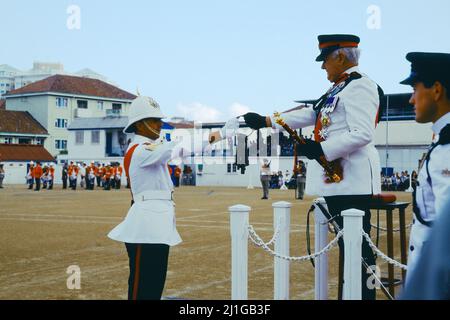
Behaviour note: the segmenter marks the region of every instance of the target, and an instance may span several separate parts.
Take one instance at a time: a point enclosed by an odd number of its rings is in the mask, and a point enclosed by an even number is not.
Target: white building
[[[49,135],[46,129],[27,112],[21,111],[0,110],[0,144],[10,144],[33,145],[44,145],[45,141]]]
[[[104,76],[88,68],[85,68],[76,72],[71,73],[64,70],[64,65],[57,62],[42,62],[34,61],[32,69],[24,71],[17,69],[5,64],[0,65],[0,97],[12,90],[21,88],[29,84],[49,77],[57,74],[64,75],[69,75],[94,79],[97,79],[115,86],[117,86],[116,84],[108,79]]]
[[[1,65],[0,66],[0,97],[1,97],[5,94],[14,89],[15,81],[15,77],[20,71],[8,65],[4,64],[3,64]]]
[[[45,142],[45,148],[53,155],[67,154],[67,144],[69,135],[67,128],[75,118],[104,117],[108,115],[126,115],[130,105],[135,96],[123,90],[102,81],[95,79],[62,75],[55,75],[48,78],[30,84],[24,87],[12,91],[5,95],[7,110],[28,111],[48,132],[50,136]]]

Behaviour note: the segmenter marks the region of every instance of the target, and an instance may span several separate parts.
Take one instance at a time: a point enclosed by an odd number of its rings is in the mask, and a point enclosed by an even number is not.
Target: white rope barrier
[[[278,202],[273,204],[274,212],[274,233],[270,241],[265,242],[249,222],[250,207],[242,205],[236,205],[229,208],[230,218],[232,269],[232,299],[246,300],[248,292],[248,244],[249,240],[255,245],[274,257],[274,299],[289,299],[289,263],[305,261],[315,259],[316,264],[315,277],[315,297],[319,300],[328,299],[328,252],[338,245],[339,240],[343,238],[345,249],[343,299],[361,300],[361,264],[362,254],[361,250],[363,237],[365,238],[372,250],[381,258],[396,267],[407,270],[407,266],[389,257],[379,250],[362,227],[364,212],[356,209],[344,210],[341,214],[344,220],[344,228],[338,232],[333,240],[327,243],[327,228],[328,224],[325,216],[316,205],[315,218],[316,229],[315,246],[317,251],[311,254],[303,256],[290,256],[289,252],[290,216],[291,204],[287,202]],[[320,202],[324,203],[323,199],[316,199],[315,204]],[[275,245],[273,249],[269,246]]]
[[[407,270],[407,266],[391,258],[386,255],[376,247],[376,246],[371,240],[369,235],[363,231],[362,235],[363,235],[366,240],[371,248],[374,250],[377,255],[390,264],[394,265],[396,267],[400,268],[404,270]]]
[[[261,247],[272,256],[280,258],[284,260],[297,262],[300,261],[305,261],[316,258],[323,254],[327,253],[337,245],[339,240],[343,235],[343,231],[340,231],[336,236],[326,247],[321,250],[310,255],[293,257],[291,256],[280,255],[269,247],[264,242],[256,232],[253,227],[254,226],[248,225],[249,233],[249,237],[256,246]]]

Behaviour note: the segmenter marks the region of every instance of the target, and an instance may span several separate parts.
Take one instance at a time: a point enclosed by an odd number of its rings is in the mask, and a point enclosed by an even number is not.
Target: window
[[[87,109],[88,107],[88,101],[86,100],[77,100],[77,107],[81,109]]]
[[[84,142],[84,131],[76,131],[75,134],[75,143],[78,144],[83,144]]]
[[[19,144],[31,144],[31,139],[29,138],[19,138]]]
[[[44,143],[44,138],[37,138],[36,143],[38,145],[43,145]]]
[[[56,106],[60,108],[67,108],[68,104],[68,99],[66,98],[65,98],[60,97],[56,98]]]
[[[100,131],[96,130],[97,131],[91,131],[91,144],[99,144],[100,142]]]
[[[4,138],[4,143],[7,144],[12,144],[12,137],[8,137]]]
[[[104,110],[103,109],[103,105],[104,105],[103,101],[98,101],[97,104],[97,109],[100,111]]]
[[[228,163],[227,166],[227,173],[233,173],[231,172],[235,173],[237,170],[237,165],[236,163],[230,164],[232,163]]]
[[[55,127],[60,128],[67,128],[68,124],[68,120],[66,119],[55,119]]]
[[[55,140],[55,148],[58,150],[66,150],[67,146],[67,140]]]
[[[117,103],[113,103],[112,105],[112,109],[115,110],[116,110],[120,112],[120,111],[122,108],[122,104]]]

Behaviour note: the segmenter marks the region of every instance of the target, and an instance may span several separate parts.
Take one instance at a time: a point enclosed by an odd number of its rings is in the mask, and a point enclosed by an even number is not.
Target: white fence
[[[315,300],[328,300],[328,252],[338,244],[338,240],[343,237],[345,249],[344,264],[344,276],[343,299],[348,300],[360,300],[362,296],[361,280],[362,240],[364,236],[378,256],[399,268],[406,269],[405,266],[390,258],[377,249],[363,229],[363,222],[364,212],[356,209],[350,209],[341,212],[345,229],[339,231],[334,239],[328,243],[328,222],[318,205],[326,206],[324,198],[319,198],[314,201],[315,207],[315,253],[306,256],[296,257],[289,256],[290,211],[292,205],[287,202],[277,202],[273,204],[274,212],[274,234],[271,240],[266,243],[259,237],[249,222],[250,207],[243,205],[236,205],[229,207],[232,257],[232,287],[231,298],[235,300],[248,300],[248,243],[249,239],[256,245],[264,250],[274,257],[274,300],[289,300],[289,262],[294,261],[305,261],[315,259]],[[269,248],[274,244],[274,249]]]

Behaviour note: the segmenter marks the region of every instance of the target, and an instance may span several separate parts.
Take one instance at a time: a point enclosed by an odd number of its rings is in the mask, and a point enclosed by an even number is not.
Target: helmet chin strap
[[[148,130],[159,137],[160,134],[161,133],[152,128],[144,121],[143,122],[144,124]]]

